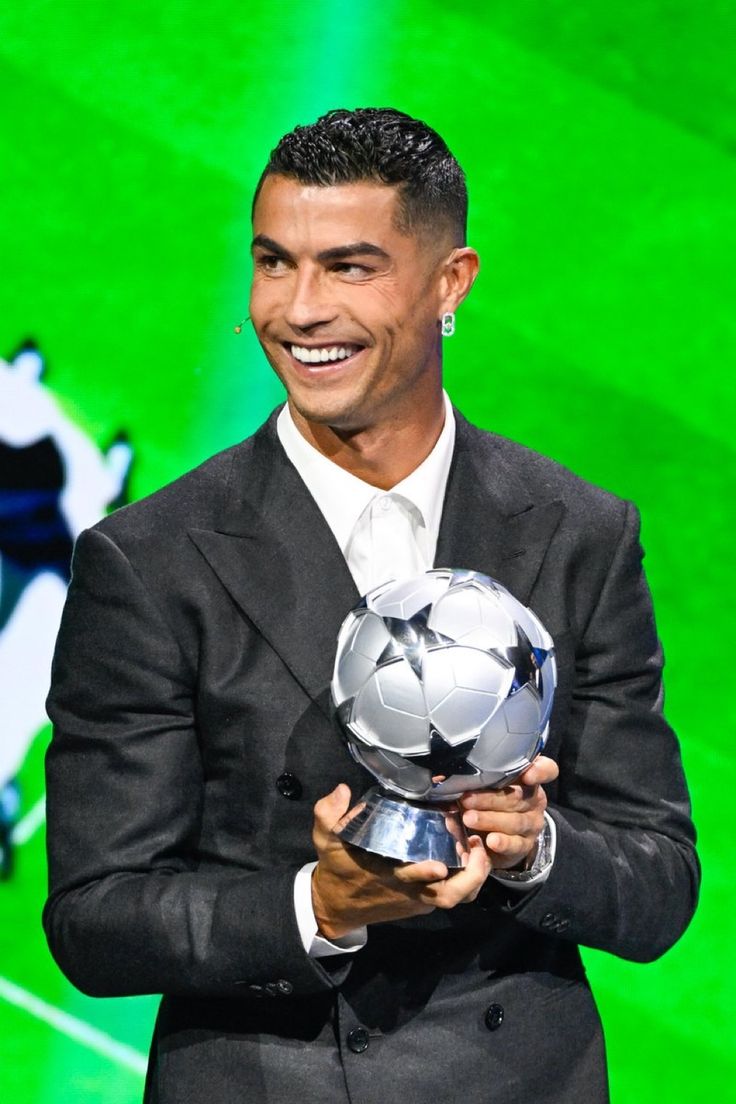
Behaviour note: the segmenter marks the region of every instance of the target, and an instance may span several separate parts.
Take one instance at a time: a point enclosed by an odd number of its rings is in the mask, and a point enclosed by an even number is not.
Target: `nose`
[[[338,312],[334,303],[331,299],[328,283],[324,273],[318,269],[309,267],[296,270],[290,283],[290,292],[285,312],[285,320],[294,330],[302,332],[310,331],[334,320]]]

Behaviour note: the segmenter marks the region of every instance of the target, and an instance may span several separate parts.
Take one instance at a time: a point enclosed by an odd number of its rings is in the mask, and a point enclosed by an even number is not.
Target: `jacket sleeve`
[[[525,897],[516,896],[505,905],[521,923],[577,943],[606,950],[631,960],[650,961],[665,952],[681,935],[694,912],[699,884],[699,867],[694,848],[695,838],[677,740],[663,716],[662,661],[648,588],[643,574],[638,515],[632,504],[625,504],[622,529],[605,580],[576,644],[572,708],[559,746],[559,784],[550,795],[550,810],[557,827],[557,854],[548,881]]]
[[[54,727],[46,765],[50,893],[44,912],[44,926],[55,961],[74,984],[91,995],[123,995],[154,992],[230,996],[299,994],[327,990],[339,979],[339,966],[334,974],[307,955],[301,944],[293,906],[294,866],[250,871],[225,865],[198,868],[197,853],[202,807],[203,777],[193,705],[195,679],[165,617],[152,600],[126,556],[104,532],[94,529],[82,534],[76,546],[72,581],[56,649],[48,708]]]

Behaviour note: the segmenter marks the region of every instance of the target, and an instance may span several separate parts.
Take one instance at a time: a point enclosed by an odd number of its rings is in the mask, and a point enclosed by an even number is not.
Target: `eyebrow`
[[[317,254],[317,260],[324,262],[339,260],[355,256],[372,256],[383,259],[388,260],[390,255],[376,244],[365,241],[359,241],[323,250]],[[272,253],[287,260],[294,260],[293,256],[289,251],[274,240],[263,234],[259,234],[253,239],[252,248],[263,248],[268,250]]]
[[[321,261],[327,261],[344,259],[353,256],[366,255],[388,260],[389,256],[387,252],[378,246],[372,243],[364,241],[359,241],[340,246],[335,247],[322,251],[317,255],[317,259]]]

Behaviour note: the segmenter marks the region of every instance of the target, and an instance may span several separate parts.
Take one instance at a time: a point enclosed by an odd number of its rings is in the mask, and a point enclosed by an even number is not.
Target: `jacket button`
[[[504,1008],[500,1004],[492,1003],[486,1011],[484,1019],[485,1025],[489,1031],[495,1031],[502,1025],[504,1018]]]
[[[556,930],[559,934],[565,931],[570,927],[570,920],[567,918],[563,918],[558,921],[556,926]]]
[[[303,788],[301,783],[295,775],[289,772],[284,772],[276,779],[276,786],[280,794],[286,798],[292,800],[297,800],[302,796]]]
[[[283,995],[290,995],[293,991],[293,984],[285,979],[279,979],[275,984],[279,993]]]
[[[554,913],[548,911],[541,919],[539,923],[541,928],[546,929],[550,928],[556,925],[558,918]]]
[[[356,1054],[362,1053],[369,1047],[369,1031],[364,1027],[360,1026],[350,1030],[347,1035],[347,1044],[350,1050]]]

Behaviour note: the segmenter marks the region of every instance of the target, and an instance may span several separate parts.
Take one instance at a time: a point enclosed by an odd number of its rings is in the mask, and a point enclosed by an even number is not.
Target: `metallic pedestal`
[[[421,862],[429,859],[443,862],[449,869],[462,867],[462,855],[469,850],[465,830],[455,805],[434,805],[414,803],[389,794],[379,787],[373,787],[366,792],[361,800],[362,808],[336,833],[346,842],[367,851],[404,862]]]

